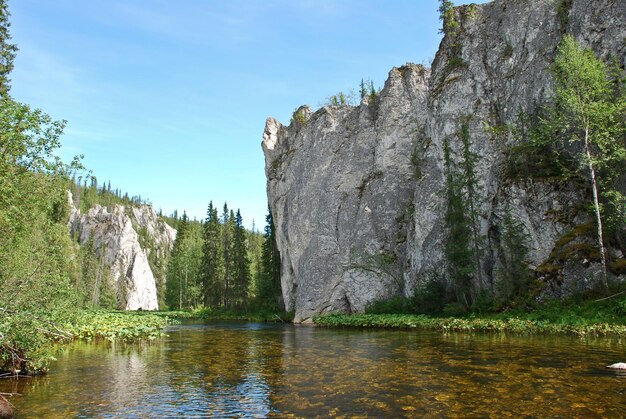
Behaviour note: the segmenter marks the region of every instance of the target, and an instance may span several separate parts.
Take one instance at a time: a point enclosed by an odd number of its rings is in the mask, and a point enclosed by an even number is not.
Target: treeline
[[[207,217],[203,222],[189,220],[185,213],[178,219],[175,214],[171,223],[177,227],[177,234],[172,255],[167,268],[167,280],[166,303],[169,308],[183,310],[201,308],[242,311],[263,309],[273,311],[282,311],[280,283],[280,259],[274,242],[272,218],[268,213],[264,235],[258,232],[254,226],[250,232],[244,228],[240,210],[232,211],[225,202],[221,212],[210,202],[207,211]]]
[[[74,205],[84,213],[96,205],[100,205],[106,207],[110,207],[114,205],[134,206],[141,205],[151,205],[149,201],[139,195],[130,196],[127,192],[123,192],[118,188],[112,189],[110,180],[99,186],[98,179],[92,175],[87,175],[83,176],[74,174],[68,188],[72,194]]]

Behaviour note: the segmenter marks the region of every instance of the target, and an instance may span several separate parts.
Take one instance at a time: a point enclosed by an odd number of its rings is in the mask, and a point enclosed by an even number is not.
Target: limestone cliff
[[[126,310],[158,310],[157,289],[154,275],[149,262],[150,252],[156,252],[155,257],[163,257],[171,252],[176,234],[176,231],[159,218],[152,207],[148,205],[132,206],[115,205],[110,208],[97,205],[84,214],[74,206],[70,195],[70,219],[69,223],[72,235],[83,245],[91,239],[95,250],[109,268],[118,289],[124,290],[123,305]]]
[[[573,185],[507,180],[503,168],[513,137],[504,130],[498,129],[515,123],[520,110],[530,111],[551,96],[550,65],[563,34],[570,34],[602,58],[616,57],[626,66],[626,2],[611,0],[523,0],[514,2],[499,0],[482,5],[463,6],[455,9],[460,28],[445,36],[430,70],[414,64],[392,69],[380,95],[373,101],[364,100],[359,106],[327,106],[313,113],[307,106],[296,111],[288,127],[269,117],[263,137],[269,202],[274,218],[278,248],[281,252],[283,294],[287,308],[296,310],[296,321],[305,321],[317,313],[362,311],[369,301],[403,293],[409,296],[420,283],[443,267],[444,204],[443,142],[449,139],[453,161],[461,158],[460,128],[463,121],[468,127],[473,151],[478,157],[480,232],[486,239],[485,254],[481,269],[485,287],[493,287],[499,265],[499,227],[506,207],[522,223],[530,238],[530,264],[533,269],[545,262],[554,250],[557,240],[574,226],[586,221],[587,214],[572,212],[569,203],[582,200],[582,192]],[[561,267],[567,272],[556,293],[583,286],[587,277],[593,278],[595,264],[571,264]]]

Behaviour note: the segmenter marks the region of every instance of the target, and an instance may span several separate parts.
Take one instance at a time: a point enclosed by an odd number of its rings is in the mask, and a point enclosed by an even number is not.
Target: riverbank
[[[470,333],[477,332],[523,334],[551,334],[572,335],[581,337],[590,336],[626,337],[626,299],[607,302],[566,303],[548,304],[529,312],[515,311],[499,313],[472,313],[465,316],[444,316],[417,314],[358,314],[348,315],[334,314],[314,317],[313,321],[316,325],[324,327],[407,329],[419,329],[436,330],[444,332],[461,332]]]
[[[189,311],[169,311],[151,312],[158,316],[164,316],[168,318],[181,319],[225,320],[233,320],[259,322],[268,322],[289,323],[293,321],[294,313],[292,312],[287,313],[264,310],[242,310],[244,311],[206,308],[202,308]]]
[[[79,311],[60,318],[48,317],[25,312],[8,312],[0,320],[0,377],[14,375],[29,375],[45,373],[49,362],[53,360],[62,345],[77,339],[129,342],[139,340],[154,340],[164,335],[163,328],[174,320],[170,317],[147,312],[105,311]]]

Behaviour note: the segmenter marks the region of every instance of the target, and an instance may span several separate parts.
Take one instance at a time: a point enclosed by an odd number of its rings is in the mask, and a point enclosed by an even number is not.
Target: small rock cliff
[[[91,239],[95,250],[109,268],[118,289],[124,290],[125,310],[158,310],[158,305],[156,281],[149,262],[150,252],[156,252],[155,257],[164,257],[171,252],[176,235],[176,231],[159,218],[150,205],[130,206],[115,205],[109,208],[97,205],[84,214],[74,206],[70,195],[70,232],[82,246]]]
[[[485,286],[493,287],[499,265],[499,226],[507,209],[522,223],[530,239],[530,268],[537,268],[549,258],[559,238],[588,219],[587,214],[571,213],[569,203],[584,200],[580,187],[546,182],[511,181],[504,176],[503,164],[514,138],[499,128],[515,124],[520,110],[529,112],[552,95],[550,66],[562,37],[567,33],[607,61],[613,56],[626,66],[626,2],[613,0],[497,0],[490,3],[455,8],[460,27],[444,36],[431,69],[409,64],[392,69],[381,93],[374,99],[365,98],[359,106],[325,106],[313,113],[307,106],[296,111],[288,127],[272,118],[267,119],[262,145],[266,161],[267,190],[282,262],[282,290],[287,309],[295,309],[297,321],[308,321],[315,313],[362,311],[368,302],[400,294],[410,295],[416,287],[444,265],[443,250],[445,204],[443,143],[449,141],[452,159],[458,162],[462,154],[459,134],[462,123],[467,126],[473,151],[478,157],[477,172],[480,194],[480,235],[485,238],[485,255],[481,268]],[[596,264],[565,263],[560,267],[565,273],[555,294],[564,294],[579,287],[599,269]]]

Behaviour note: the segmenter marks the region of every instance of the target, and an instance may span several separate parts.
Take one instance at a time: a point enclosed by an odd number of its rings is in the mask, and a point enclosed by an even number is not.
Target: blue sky
[[[372,79],[377,86],[382,86],[391,67],[409,62],[430,63],[440,42],[437,0],[376,1],[242,0],[221,1],[197,0],[172,1],[154,0],[13,0],[9,2],[13,40],[20,47],[12,76],[12,94],[16,99],[42,109],[55,118],[68,120],[61,155],[68,159],[75,154],[85,154],[84,163],[100,181],[108,181],[132,195],[140,194],[166,213],[186,210],[191,217],[203,218],[210,199],[220,207],[227,200],[230,207],[241,209],[247,227],[255,219],[257,227],[262,230],[267,206],[263,156],[260,145],[265,119],[270,115],[287,124],[294,109],[305,103],[315,108],[332,94],[358,88],[361,78]]]

